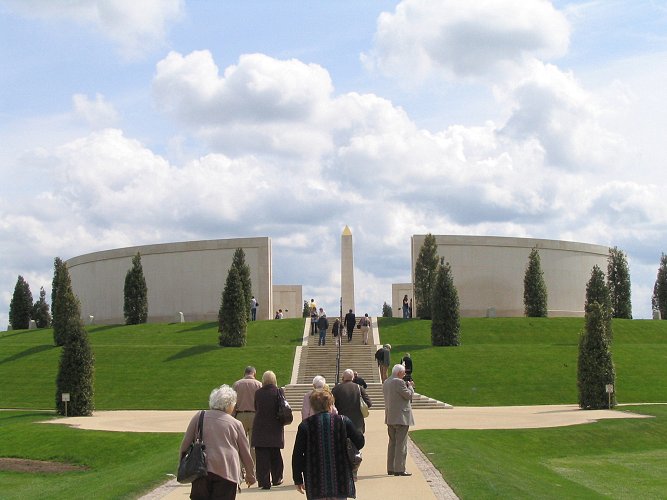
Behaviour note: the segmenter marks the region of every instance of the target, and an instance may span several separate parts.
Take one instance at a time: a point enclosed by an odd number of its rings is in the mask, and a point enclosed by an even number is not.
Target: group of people
[[[208,475],[192,482],[190,499],[234,499],[242,481],[249,487],[257,482],[259,487],[266,490],[283,483],[284,464],[281,451],[284,447],[284,426],[276,417],[277,406],[283,393],[272,370],[264,372],[261,382],[257,380],[255,367],[247,366],[243,377],[230,387],[226,384],[212,390],[209,399],[209,410],[204,411],[203,426],[203,438],[206,449]],[[313,379],[313,389],[305,393],[301,422],[298,427],[292,457],[293,480],[297,490],[309,499],[328,499],[355,498],[356,492],[357,468],[348,457],[348,438],[360,451],[365,445],[365,425],[362,402],[370,409],[372,402],[366,391],[367,384],[356,372],[347,368],[342,375],[342,381],[332,389],[327,386],[325,378],[319,375]],[[382,384],[385,403],[385,421],[388,431],[387,474],[397,476],[410,476],[405,469],[408,427],[414,424],[411,405],[415,382],[405,380],[406,368],[402,365],[395,365],[391,376]],[[197,412],[190,421],[181,444],[180,451],[182,457],[196,436],[199,417]]]
[[[372,323],[367,312],[357,323],[356,316],[352,309],[349,309],[348,313],[344,316],[342,324],[339,318],[335,319],[332,325],[332,334],[337,345],[340,345],[343,335],[346,334],[348,343],[352,341],[353,333],[355,326],[361,330],[363,344],[368,346],[369,340],[369,335]],[[329,323],[325,312],[321,306],[319,309],[319,313],[313,298],[311,299],[310,306],[311,330],[310,335],[318,334],[318,346],[322,345],[326,345],[326,340]]]
[[[408,299],[408,296],[409,295],[405,294],[402,303],[402,315],[403,319],[407,319],[412,318],[413,307],[412,298]]]

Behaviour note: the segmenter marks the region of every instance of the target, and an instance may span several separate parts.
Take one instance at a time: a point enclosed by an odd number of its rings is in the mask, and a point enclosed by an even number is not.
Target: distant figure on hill
[[[402,303],[402,315],[403,319],[408,319],[409,317],[409,301],[408,296],[409,295],[405,294]]]
[[[257,301],[254,296],[252,296],[250,304],[251,304],[251,320],[255,322],[256,318],[257,308],[259,307],[259,303]]]

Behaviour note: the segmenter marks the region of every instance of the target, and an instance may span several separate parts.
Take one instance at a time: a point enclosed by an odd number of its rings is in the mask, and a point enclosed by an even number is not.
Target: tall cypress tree
[[[35,320],[37,328],[45,328],[49,326],[51,318],[49,312],[49,306],[45,298],[45,291],[43,287],[40,287],[40,293],[38,301],[34,303],[33,310],[33,319]]]
[[[51,299],[51,307],[52,323],[54,339],[54,345],[58,346],[62,345],[58,331],[59,330],[60,320],[57,310],[57,291],[61,277],[60,273],[63,265],[63,261],[59,257],[55,257],[54,262],[54,270],[52,282]]]
[[[33,310],[33,298],[28,284],[23,277],[19,274],[10,304],[9,313],[9,321],[14,329],[28,329]]]
[[[432,306],[431,340],[433,346],[458,346],[460,343],[460,317],[458,292],[454,285],[451,267],[449,263],[444,264],[444,259],[440,260],[433,289]]]
[[[128,270],[125,278],[124,291],[124,314],[127,325],[139,324],[146,323],[148,314],[147,287],[143,272],[140,253],[137,253],[132,260],[132,267]]]
[[[652,301],[654,309],[658,309],[660,311],[661,319],[667,320],[667,254],[662,253],[659,267],[654,288],[653,298]]]
[[[62,393],[69,393],[71,399],[67,404],[67,414],[71,416],[86,416],[91,415],[94,409],[94,356],[88,340],[88,335],[81,320],[80,305],[72,290],[71,285],[58,286],[58,308],[62,323],[64,344],[62,349],[56,383],[56,392],[55,396],[56,410],[61,415],[65,415],[65,404],[62,400]],[[69,275],[66,266],[62,269],[67,276],[67,283],[69,283]]]
[[[247,316],[245,308],[245,298],[243,292],[243,285],[237,268],[232,266],[229,271],[222,295],[221,305],[219,313],[219,345],[225,347],[240,347],[246,345]]]
[[[586,305],[585,330],[580,334],[577,376],[579,406],[583,409],[599,409],[606,408],[610,405],[609,396],[606,390],[606,384],[615,384],[615,372],[611,352],[609,348],[609,340],[610,336],[606,330],[608,324],[607,319],[610,311],[605,311],[605,306],[597,302],[593,302]],[[615,392],[611,396],[611,407],[616,405]]]
[[[245,260],[245,254],[242,248],[236,248],[231,266],[236,268],[240,277],[243,290],[243,297],[245,301],[244,309],[246,312],[246,318],[249,322],[251,313],[250,308],[252,296],[252,284],[250,274],[250,269]]]
[[[586,286],[586,295],[585,310],[587,313],[592,304],[596,303],[600,305],[602,317],[605,322],[605,332],[608,336],[610,343],[612,339],[612,324],[611,303],[609,290],[605,282],[605,275],[599,267],[595,264],[591,272],[591,276]]]
[[[541,266],[540,257],[537,248],[533,248],[530,253],[527,267],[524,278],[524,299],[525,315],[528,317],[547,317],[547,290]]]
[[[417,259],[415,265],[415,271],[414,296],[416,308],[416,316],[422,319],[431,319],[432,315],[432,308],[431,301],[433,294],[433,287],[437,273],[438,265],[437,243],[435,237],[429,233],[425,238]]]
[[[626,256],[624,252],[616,247],[610,248],[609,253],[607,271],[607,282],[610,295],[612,310],[612,314],[614,318],[632,319],[631,284],[629,269]]]

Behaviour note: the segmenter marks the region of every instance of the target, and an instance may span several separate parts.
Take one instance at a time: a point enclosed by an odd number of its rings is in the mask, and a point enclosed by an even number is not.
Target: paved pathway
[[[574,405],[549,405],[544,406],[490,407],[460,407],[444,410],[414,410],[416,425],[410,429],[500,429],[554,427],[589,423],[603,419],[630,418],[648,418],[631,412],[605,410],[583,411]],[[387,437],[383,411],[372,410],[366,424],[366,445],[363,451],[364,461],[360,470],[357,486],[357,499],[411,498],[448,500],[457,498],[438,473],[415,446],[411,445],[406,468],[414,475],[410,477],[390,477],[386,475],[386,453]],[[73,417],[48,421],[88,429],[133,432],[183,432],[194,411],[111,411],[95,413],[93,417]],[[249,499],[270,494],[272,498],[300,498],[291,481],[291,456],[297,425],[296,421],[285,429],[286,447],[283,454],[285,465],[285,483],[268,491],[256,488],[244,489],[242,498]],[[144,499],[188,499],[189,486],[179,485],[173,479],[149,495]],[[175,449],[175,468],[178,453]]]

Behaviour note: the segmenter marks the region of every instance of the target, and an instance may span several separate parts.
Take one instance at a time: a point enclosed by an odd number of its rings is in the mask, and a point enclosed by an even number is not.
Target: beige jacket
[[[383,391],[385,403],[385,423],[388,425],[414,425],[411,403],[412,397],[414,393],[414,389],[406,384],[406,382],[402,379],[390,377],[383,384]]]
[[[244,465],[247,479],[254,483],[254,464],[250,452],[250,447],[242,423],[225,412],[218,410],[206,410],[203,425],[203,439],[206,449],[208,471],[218,475],[223,478],[238,484],[242,483],[241,470],[241,461]],[[180,447],[181,455],[185,452],[194,439],[199,416],[199,411],[192,418],[189,424]]]

